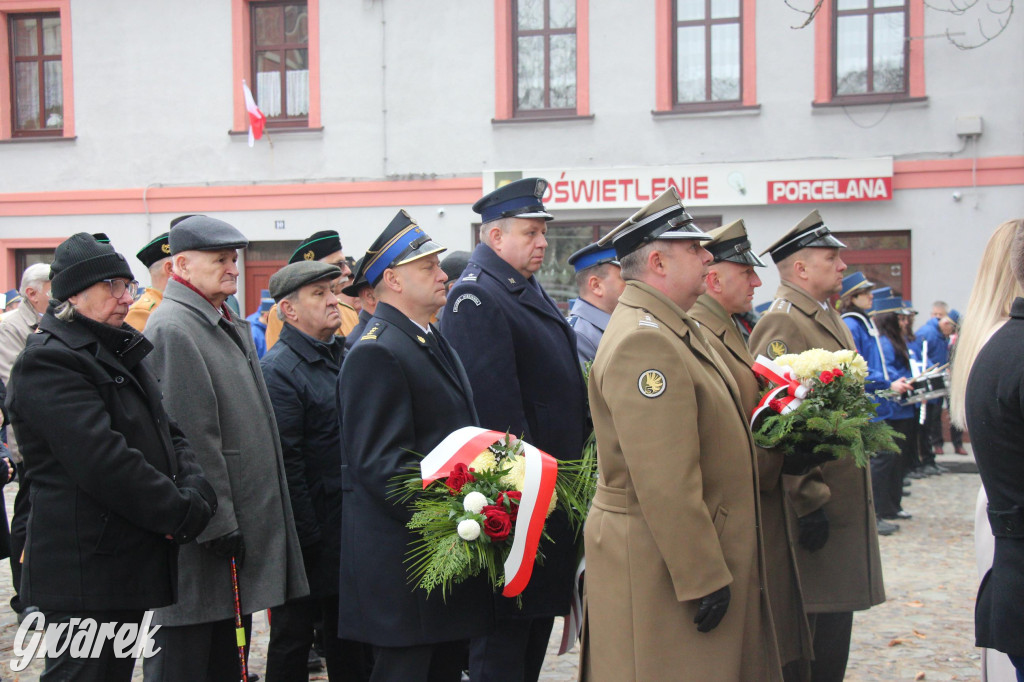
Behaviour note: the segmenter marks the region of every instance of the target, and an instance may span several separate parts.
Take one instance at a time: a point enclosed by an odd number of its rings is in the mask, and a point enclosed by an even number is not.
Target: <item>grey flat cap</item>
[[[339,267],[318,261],[300,261],[286,266],[271,276],[269,282],[269,290],[272,298],[277,302],[306,285],[327,279],[335,279],[341,276],[341,271]]]
[[[172,255],[191,250],[210,251],[245,248],[249,243],[245,236],[233,226],[223,221],[203,215],[195,215],[179,222],[170,230],[169,243]]]

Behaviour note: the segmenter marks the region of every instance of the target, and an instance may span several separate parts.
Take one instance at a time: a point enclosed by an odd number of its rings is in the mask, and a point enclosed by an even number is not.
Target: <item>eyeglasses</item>
[[[104,279],[103,281],[109,284],[111,296],[116,299],[120,299],[124,294],[127,290],[133,299],[137,294],[139,287],[139,282],[134,280],[126,282],[122,279]]]

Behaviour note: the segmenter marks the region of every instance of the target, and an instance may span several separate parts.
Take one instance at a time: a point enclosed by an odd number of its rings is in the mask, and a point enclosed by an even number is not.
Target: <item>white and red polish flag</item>
[[[254,147],[254,140],[262,138],[266,118],[256,104],[250,89],[245,80],[243,78],[242,85],[246,108],[249,117],[250,123],[248,134],[248,146]]]
[[[525,462],[525,477],[517,520],[514,526],[513,543],[504,565],[505,583],[502,594],[506,597],[515,597],[524,590],[532,574],[535,558],[557,477],[557,461],[551,456],[525,441],[520,441]],[[420,466],[424,489],[434,481],[446,477],[457,462],[469,465],[484,449],[505,438],[505,433],[473,427],[463,427],[451,433],[422,460]]]

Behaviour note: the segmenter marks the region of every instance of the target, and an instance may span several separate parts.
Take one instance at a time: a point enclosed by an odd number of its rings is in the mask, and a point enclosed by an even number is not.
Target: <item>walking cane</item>
[[[231,557],[231,574],[233,590],[235,620],[236,636],[236,640],[238,647],[239,662],[240,666],[241,682],[248,682],[248,676],[245,646],[246,642],[245,632],[242,621],[237,570],[235,557]]]

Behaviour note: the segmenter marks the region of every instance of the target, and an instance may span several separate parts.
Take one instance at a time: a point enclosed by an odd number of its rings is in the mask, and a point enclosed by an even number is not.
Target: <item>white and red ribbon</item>
[[[507,597],[517,596],[524,590],[531,576],[538,546],[557,477],[557,462],[553,457],[524,441],[520,441],[525,462],[525,478],[510,552],[504,564],[505,583],[502,594]],[[505,437],[505,433],[473,427],[463,427],[451,433],[421,461],[421,474],[424,488],[436,480],[447,477],[456,464],[461,463],[468,465],[486,448]]]
[[[797,409],[803,400],[809,393],[809,389],[802,385],[792,369],[779,365],[763,355],[759,355],[752,366],[754,373],[765,378],[777,386],[764,395],[751,415],[752,426],[764,410],[769,409],[770,403],[776,399],[783,406],[779,414],[787,414]]]

